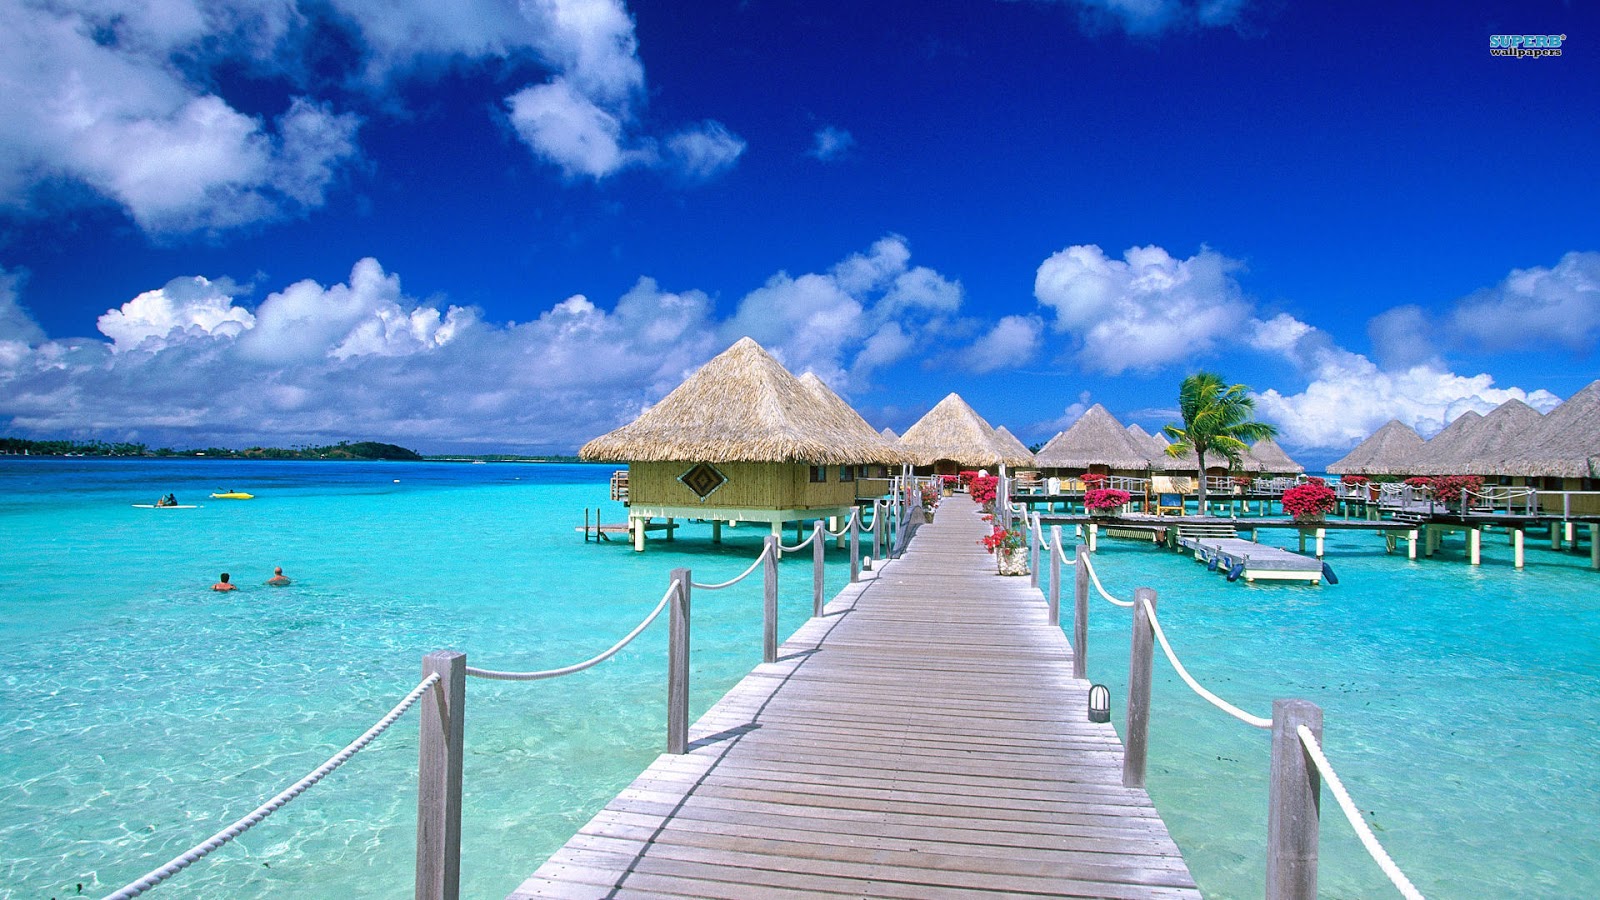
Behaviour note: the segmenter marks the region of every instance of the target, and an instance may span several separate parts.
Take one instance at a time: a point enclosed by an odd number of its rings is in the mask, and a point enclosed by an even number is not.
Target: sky
[[[1278,0],[809,0],[454,0],[149,0],[0,0],[0,434],[202,447],[385,440],[425,452],[564,453],[631,419],[740,336],[753,336],[797,374],[814,370],[876,426],[902,431],[952,390],[1030,444],[1050,438],[1094,403],[1150,430],[1174,421],[1180,379],[1202,369],[1246,386],[1290,453],[1313,466],[1332,460],[1393,417],[1431,435],[1461,412],[1520,399],[1546,411],[1600,374],[1600,11],[1585,3],[1292,4]],[[1557,35],[1560,57],[1513,58],[1490,53],[1493,35]]]

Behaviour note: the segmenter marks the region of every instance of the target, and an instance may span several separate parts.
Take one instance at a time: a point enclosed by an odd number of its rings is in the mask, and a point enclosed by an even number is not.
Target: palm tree
[[[1245,384],[1226,385],[1219,374],[1208,372],[1199,372],[1185,378],[1180,387],[1179,406],[1183,425],[1169,424],[1162,429],[1172,441],[1166,451],[1170,457],[1179,457],[1191,451],[1197,456],[1199,481],[1198,497],[1200,513],[1204,514],[1206,501],[1206,458],[1208,453],[1219,453],[1228,460],[1230,468],[1237,467],[1242,454],[1248,450],[1248,443],[1276,436],[1275,426],[1253,420],[1254,403]]]

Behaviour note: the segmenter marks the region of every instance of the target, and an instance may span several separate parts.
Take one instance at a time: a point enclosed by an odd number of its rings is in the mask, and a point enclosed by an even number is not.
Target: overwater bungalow
[[[1443,461],[1460,455],[1462,447],[1468,442],[1470,433],[1484,418],[1479,412],[1469,409],[1461,414],[1441,431],[1427,440],[1424,445],[1421,465],[1433,474],[1453,474],[1441,468]]]
[[[892,458],[900,462],[908,461],[893,439],[873,430],[863,417],[814,373],[806,371],[798,380],[813,394],[824,409],[837,420],[838,427],[853,432],[861,441],[881,444],[885,458]],[[875,498],[883,496],[889,490],[890,464],[885,462],[873,462],[859,466],[855,476],[858,498]]]
[[[1038,466],[1052,477],[1070,479],[1086,474],[1116,475],[1143,478],[1149,475],[1152,464],[1152,446],[1148,443],[1139,441],[1100,404],[1095,404],[1068,428],[1051,438],[1035,457]]]
[[[1418,474],[1443,475],[1493,475],[1502,473],[1506,461],[1517,453],[1529,436],[1537,431],[1544,416],[1521,400],[1513,398],[1461,429],[1445,445],[1435,445],[1432,440],[1425,444],[1417,469]],[[1447,437],[1448,428],[1435,437]]]
[[[1416,468],[1424,453],[1424,440],[1414,429],[1398,420],[1391,420],[1344,456],[1326,468],[1329,473],[1343,475],[1417,475]]]
[[[719,539],[722,522],[764,522],[778,535],[784,523],[848,516],[857,503],[855,477],[862,465],[899,465],[904,456],[862,421],[858,428],[751,339],[744,338],[700,368],[673,391],[631,423],[588,442],[579,451],[584,460],[628,462],[628,524],[636,550],[642,550],[650,521],[699,518],[713,521],[713,539]]]
[[[897,446],[912,459],[920,474],[957,474],[962,470],[996,470],[1002,465],[1012,469],[1032,465],[1032,454],[1018,452],[999,438],[994,428],[956,393],[950,393],[904,433]]]
[[[1299,476],[1305,473],[1305,468],[1290,457],[1274,439],[1266,438],[1251,446],[1248,456],[1254,465],[1252,470],[1268,477]]]

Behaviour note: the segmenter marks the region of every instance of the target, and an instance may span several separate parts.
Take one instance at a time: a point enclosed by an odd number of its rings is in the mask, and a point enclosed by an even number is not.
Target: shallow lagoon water
[[[99,895],[141,875],[252,809],[356,737],[418,681],[421,655],[448,646],[489,668],[543,668],[582,659],[612,643],[659,600],[671,568],[691,566],[698,581],[719,581],[738,573],[759,550],[760,529],[728,529],[720,550],[703,540],[655,541],[642,556],[618,544],[584,544],[574,530],[586,505],[619,522],[622,509],[604,500],[609,467],[215,461],[0,460],[0,635],[13,653],[0,682],[0,898]],[[1340,586],[1234,585],[1186,558],[1121,541],[1102,541],[1098,569],[1112,592],[1155,586],[1163,623],[1193,674],[1226,698],[1261,715],[1278,696],[1303,696],[1325,707],[1327,752],[1395,858],[1428,896],[1600,896],[1599,791],[1587,777],[1600,710],[1600,578],[1581,557],[1530,548],[1528,569],[1512,570],[1504,538],[1487,539],[1485,566],[1466,566],[1459,536],[1430,561],[1384,555],[1377,536],[1333,533],[1328,549]],[[664,744],[664,628],[659,624],[616,658],[580,676],[528,685],[469,681],[462,895],[503,896],[655,757]],[[362,754],[254,830],[158,888],[174,897],[399,896],[411,890],[417,721],[413,712]],[[1260,897],[1266,810],[1267,736],[1211,709],[1157,660],[1149,787],[1208,897]],[[760,589],[696,593],[693,711],[697,716],[760,659]],[[1321,893],[1328,897],[1387,896],[1391,891],[1325,796]],[[1119,724],[1127,669],[1128,613],[1096,599],[1091,609],[1090,676],[1111,686]],[[809,554],[783,564],[782,632],[809,615]],[[200,510],[134,510],[170,490]],[[829,594],[845,580],[845,554],[830,551]],[[213,501],[204,495],[231,487],[258,495],[252,502]],[[243,589],[223,596],[206,589],[226,569]],[[261,585],[276,564],[296,581],[284,590]]]

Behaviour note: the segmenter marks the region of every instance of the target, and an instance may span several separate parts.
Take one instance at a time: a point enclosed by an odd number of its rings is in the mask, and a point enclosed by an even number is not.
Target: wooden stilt
[[[630,517],[630,524],[633,530],[633,542],[635,552],[643,552],[645,545],[646,525],[649,519],[634,517]]]
[[[1550,547],[1551,551],[1558,551],[1562,549],[1562,531],[1559,523],[1552,521],[1549,527]]]
[[[1323,558],[1324,554],[1325,540],[1325,534],[1326,530],[1323,528],[1317,528],[1315,532],[1315,557],[1319,559]]]
[[[1591,569],[1600,570],[1600,525],[1594,524],[1590,524],[1588,528],[1590,544],[1591,558],[1590,565]]]
[[[1415,528],[1408,531],[1407,535],[1408,539],[1408,559],[1413,561],[1417,559],[1417,544],[1418,532]]]
[[[1524,567],[1524,530],[1520,528],[1513,528],[1512,533],[1514,553],[1514,564],[1515,568],[1520,569]]]
[[[1481,530],[1476,527],[1470,527],[1468,531],[1469,555],[1470,564],[1475,566],[1480,564],[1481,560]]]
[[[722,541],[722,521],[714,519],[711,524],[712,530],[711,539],[714,544],[720,544]]]

